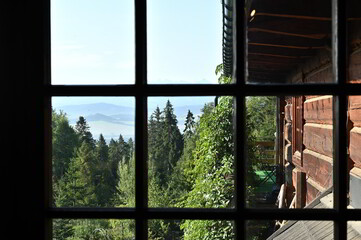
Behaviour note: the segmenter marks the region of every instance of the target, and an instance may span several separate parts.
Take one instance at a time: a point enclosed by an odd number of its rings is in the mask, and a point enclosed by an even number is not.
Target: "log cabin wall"
[[[290,145],[296,144],[289,141],[290,129],[290,125],[295,128],[296,122],[300,119],[290,119],[293,121],[286,122],[284,129],[285,143],[285,169],[291,169],[292,169],[292,187],[298,191],[304,192],[305,198],[295,200],[301,203],[297,206],[303,206],[309,203],[329,187],[332,186],[332,180],[333,162],[332,155],[333,151],[332,146],[332,125],[333,121],[332,112],[332,96],[322,96],[304,96],[304,100],[302,104],[303,115],[302,142],[303,144],[302,155],[297,158],[293,150],[292,157],[288,156]],[[361,208],[361,96],[349,96],[348,116],[349,120],[347,129],[349,138],[349,159],[348,164],[350,171],[349,189],[350,195],[350,206],[356,208]],[[317,57],[312,59],[296,70],[288,80],[293,83],[332,82],[332,66],[330,60],[330,52],[322,49]],[[354,41],[352,45],[358,47],[350,49],[349,64],[349,82],[357,84],[361,84],[361,54],[360,41]],[[290,112],[290,109],[295,109],[288,101],[285,109],[285,113]],[[305,189],[297,189],[298,181],[305,181],[302,185]],[[306,180],[298,179],[300,172],[306,174]],[[302,161],[296,160],[301,156]],[[285,174],[287,175],[287,170],[285,170]],[[296,116],[291,113],[291,116]]]

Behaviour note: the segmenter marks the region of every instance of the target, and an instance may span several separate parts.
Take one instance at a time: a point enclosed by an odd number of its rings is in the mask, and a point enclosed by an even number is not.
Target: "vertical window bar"
[[[346,83],[347,42],[346,37],[346,1],[338,0],[332,0],[332,53],[334,82],[339,86],[338,96],[334,96],[333,105],[333,111],[334,123],[333,128],[334,170],[334,206],[339,214],[339,218],[335,221],[334,228],[334,233],[335,239],[345,239],[347,232],[347,221],[346,217],[347,199],[347,148],[346,140],[347,141],[346,129],[347,119],[347,94],[343,90]]]
[[[147,84],[147,55],[146,48],[147,50],[146,32],[146,0],[135,0],[135,77],[137,91],[136,100],[135,139],[135,173],[136,205],[135,203],[137,213],[135,221],[136,223],[135,234],[137,240],[147,239],[147,221],[144,216],[147,206],[148,193],[147,178],[147,145],[147,96],[142,91],[142,87]]]
[[[236,87],[238,90],[235,100],[235,124],[234,122],[235,130],[235,167],[236,171],[235,175],[236,203],[237,214],[239,217],[235,219],[236,231],[236,239],[246,239],[245,225],[246,222],[244,218],[245,207],[246,185],[245,177],[246,175],[245,132],[245,93],[244,89],[245,83],[245,45],[244,40],[245,42],[244,0],[233,0],[233,19],[236,19],[233,23],[233,45],[234,43],[233,61],[234,65],[233,70],[233,81],[235,81]]]
[[[52,239],[53,229],[53,223],[52,218],[49,218],[47,212],[52,206],[52,193],[53,189],[52,176],[52,123],[52,110],[51,97],[48,93],[43,90],[42,93],[43,103],[44,105],[42,106],[44,119],[43,127],[44,139],[44,147],[43,151],[44,161],[44,200],[45,198],[44,207],[45,207],[44,212],[45,216],[43,220],[44,227],[43,238],[46,239]],[[47,86],[51,85],[51,20],[50,11],[51,0],[46,0],[42,2],[43,7],[42,11],[43,23],[43,55],[44,71],[43,86]]]

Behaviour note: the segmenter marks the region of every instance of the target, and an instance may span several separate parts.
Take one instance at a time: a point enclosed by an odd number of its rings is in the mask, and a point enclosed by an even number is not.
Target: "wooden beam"
[[[248,55],[264,56],[274,57],[278,58],[282,58],[297,59],[309,58],[313,56],[296,56],[282,55],[274,54],[258,53],[250,53],[249,51]]]
[[[296,174],[296,197],[295,208],[302,208],[305,206],[306,202],[306,173],[299,171],[297,171]]]
[[[328,17],[321,17],[313,16],[295,15],[284,14],[268,13],[256,13],[255,16],[262,16],[279,17],[287,18],[300,19],[309,20],[326,21],[332,21],[332,18]]]
[[[257,46],[266,46],[273,47],[286,48],[297,49],[306,50],[319,49],[323,49],[326,47],[324,46],[300,46],[284,45],[273,44],[263,43],[259,43],[249,42],[248,45]]]
[[[258,64],[273,65],[277,65],[286,66],[293,65],[297,65],[300,63],[289,62],[291,61],[286,62],[282,62],[266,61],[261,61],[250,59],[248,59],[249,64]]]
[[[326,34],[305,34],[291,33],[278,31],[266,29],[258,28],[248,28],[248,31],[251,32],[263,32],[272,34],[283,35],[297,37],[307,38],[312,39],[316,39],[320,40],[325,38],[328,35]]]
[[[259,12],[261,13],[257,13],[253,16],[250,18],[253,18],[257,16],[261,16],[278,17],[286,18],[299,19],[308,20],[325,21],[332,21],[332,18],[330,17],[321,17],[313,16],[299,15],[285,14],[269,13],[265,13]],[[361,21],[361,18],[357,17],[350,17],[352,18],[347,18],[347,21]]]

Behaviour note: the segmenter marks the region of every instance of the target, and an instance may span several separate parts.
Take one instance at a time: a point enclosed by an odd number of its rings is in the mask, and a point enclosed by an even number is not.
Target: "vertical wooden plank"
[[[297,171],[296,176],[296,198],[295,207],[298,208],[302,208],[305,206],[306,200],[306,173],[299,171]]]

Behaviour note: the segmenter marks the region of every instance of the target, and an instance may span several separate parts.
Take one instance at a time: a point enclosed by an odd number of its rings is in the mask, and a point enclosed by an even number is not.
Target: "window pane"
[[[348,26],[348,49],[350,53],[349,60],[349,70],[348,74],[350,83],[361,83],[361,73],[360,69],[361,53],[360,49],[361,39],[361,30],[360,26],[361,22],[361,11],[360,13],[361,6],[361,2],[357,0],[349,0],[348,7],[347,15],[348,21],[347,20]]]
[[[103,219],[53,219],[53,239],[59,240],[66,239],[95,239],[100,240],[117,239],[128,240],[135,239],[135,220],[125,220]]]
[[[214,105],[216,97],[183,97],[161,98],[149,98],[148,114],[148,162],[149,170],[148,175],[149,203],[149,207],[213,208],[229,208],[234,207],[234,180],[233,176],[234,166],[233,120],[233,97],[217,97],[217,106]]]
[[[135,79],[134,56],[134,1],[128,0],[124,1],[108,0],[51,0],[51,54],[52,84],[70,85],[75,84],[133,84]]]
[[[195,1],[190,0],[176,1],[168,1],[152,0],[147,2],[147,48],[148,54],[147,58],[148,68],[148,82],[152,84],[197,83],[217,83],[218,78],[215,74],[216,66],[222,63],[222,5],[220,1],[209,1],[205,0]]]
[[[349,105],[348,114],[349,118],[347,131],[348,131],[349,146],[348,150],[349,154],[349,168],[350,172],[349,177],[349,195],[350,201],[349,203],[352,208],[361,208],[361,152],[360,148],[361,144],[361,96],[349,96]]]
[[[347,239],[357,240],[361,240],[361,221],[349,221],[348,224],[347,235]]]
[[[247,119],[246,120],[248,149],[248,169],[246,178],[247,186],[247,203],[250,208],[294,208],[315,207],[309,204],[321,203],[317,208],[333,208],[332,188],[333,162],[333,131],[332,96],[300,96],[272,97],[257,96],[246,98]]]
[[[246,227],[247,236],[246,240],[263,240],[267,239],[271,240],[296,239],[334,239],[334,223],[331,221],[294,221],[288,220],[290,221],[275,220],[277,221],[248,221]]]
[[[205,239],[221,239],[228,240],[235,239],[234,226],[234,222],[230,221],[218,220],[167,220],[159,219],[155,220],[148,220],[148,240],[167,239],[182,240]]]
[[[292,83],[296,84],[305,83],[330,83],[334,80],[332,79],[331,24],[331,1],[306,1],[299,0],[295,1],[252,1],[252,3],[246,4],[247,44],[246,58],[247,83],[261,83],[265,84],[280,83]]]
[[[57,207],[134,207],[134,193],[135,189],[134,168],[134,98],[92,97],[53,97],[52,102],[52,131],[53,205]]]

